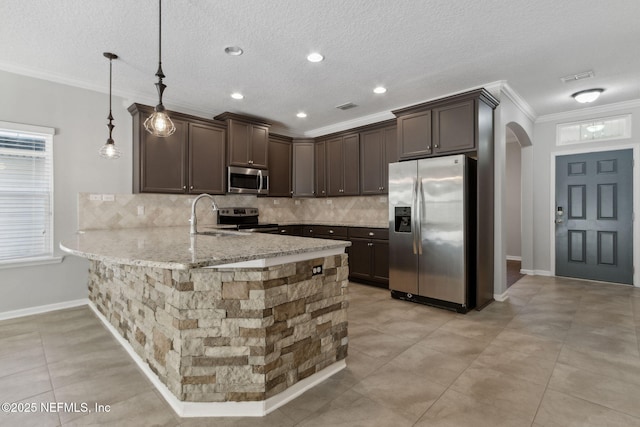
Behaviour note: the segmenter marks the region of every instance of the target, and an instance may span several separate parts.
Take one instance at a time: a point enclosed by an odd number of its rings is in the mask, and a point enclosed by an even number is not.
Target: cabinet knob
[[[437,143],[434,147],[434,148],[438,148],[439,146]]]
[[[371,243],[368,243],[369,248],[370,247],[373,246],[373,243],[369,242]]]
[[[291,193],[289,194],[292,194],[293,196],[294,192],[293,190],[289,192]]]
[[[249,164],[253,164],[253,161],[251,160],[248,161]]]
[[[286,230],[282,229],[281,232],[282,233],[286,233]]]
[[[195,188],[194,187],[192,184],[190,187],[191,190]]]
[[[329,230],[329,233],[332,234],[334,233],[334,230]]]
[[[368,234],[369,236],[373,236],[376,234],[373,232],[369,232]]]
[[[186,186],[187,185],[183,186],[183,189],[186,190]]]
[[[429,144],[427,147],[427,150],[431,150],[431,146]]]
[[[322,190],[322,194],[325,194],[325,190]]]

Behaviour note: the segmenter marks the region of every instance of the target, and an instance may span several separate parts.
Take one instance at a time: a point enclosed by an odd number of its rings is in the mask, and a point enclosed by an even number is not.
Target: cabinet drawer
[[[353,227],[349,227],[349,237],[352,238],[379,239],[377,240],[388,240],[389,236],[389,231],[385,228],[373,228]]]
[[[277,234],[284,235],[302,236],[303,234],[303,227],[299,225],[289,225],[287,226],[280,226],[278,230]]]
[[[319,225],[315,226],[304,226],[303,232],[303,236],[307,237],[330,238],[343,239],[347,239],[348,233],[348,228],[343,226],[330,226]]]

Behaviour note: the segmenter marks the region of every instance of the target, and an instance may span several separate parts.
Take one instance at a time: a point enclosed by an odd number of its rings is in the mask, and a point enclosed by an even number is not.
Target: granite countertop
[[[343,222],[339,223],[335,222],[311,221],[286,221],[282,222],[278,222],[278,226],[295,225],[302,225],[304,226],[308,225],[319,226],[342,227],[349,227],[372,228],[381,228],[388,229],[388,222],[384,224],[376,223],[369,223],[347,222]]]
[[[174,269],[184,269],[199,268],[255,260],[344,248],[350,246],[350,242],[291,236],[284,236],[261,233],[249,233],[211,228],[218,235],[190,235],[188,227],[159,227],[110,230],[98,230],[80,231],[74,236],[60,242],[60,248],[65,252],[89,259],[123,264]]]

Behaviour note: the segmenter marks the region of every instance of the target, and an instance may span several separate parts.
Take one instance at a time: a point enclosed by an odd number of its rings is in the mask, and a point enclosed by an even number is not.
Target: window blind
[[[28,259],[53,256],[52,216],[53,192],[52,135],[0,128],[0,262],[19,261]]]

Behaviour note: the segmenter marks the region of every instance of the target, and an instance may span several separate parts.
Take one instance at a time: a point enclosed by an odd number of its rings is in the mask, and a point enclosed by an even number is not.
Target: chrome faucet
[[[203,193],[195,198],[192,203],[191,212],[191,216],[189,221],[190,223],[190,234],[197,234],[197,226],[196,209],[196,205],[199,200],[204,197],[208,197],[212,201],[211,205],[214,212],[219,210],[214,198],[210,194]]]

